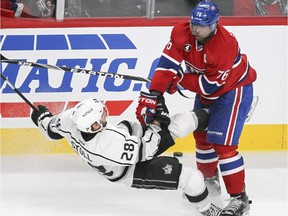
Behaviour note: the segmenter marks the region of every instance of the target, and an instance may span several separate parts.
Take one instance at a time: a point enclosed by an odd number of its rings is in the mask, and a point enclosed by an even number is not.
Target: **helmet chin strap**
[[[211,25],[212,32],[210,33],[214,32],[213,33],[215,32],[217,28],[218,22],[215,23]]]

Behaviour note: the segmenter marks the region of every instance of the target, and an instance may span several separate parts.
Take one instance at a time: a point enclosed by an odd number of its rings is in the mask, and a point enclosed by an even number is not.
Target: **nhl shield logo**
[[[184,45],[184,49],[186,52],[190,52],[191,49],[191,45],[190,44],[186,44]]]

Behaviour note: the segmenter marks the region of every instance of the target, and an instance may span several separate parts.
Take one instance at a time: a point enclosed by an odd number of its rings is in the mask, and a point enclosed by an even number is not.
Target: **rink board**
[[[37,128],[31,128],[27,129],[19,128],[14,129],[1,129],[1,154],[4,155],[39,154],[70,154],[74,152],[64,139],[60,141],[49,141],[45,139]],[[246,151],[264,151],[287,150],[287,125],[246,125],[244,128],[243,134],[240,140],[239,149]],[[195,143],[192,133],[186,137],[176,140],[176,144],[167,151],[170,152],[179,151],[184,152],[191,152],[195,151]]]
[[[101,22],[101,26],[88,26],[87,20],[85,26],[58,26],[66,23],[46,22],[46,25],[35,26],[31,23],[22,26],[17,22],[18,27],[12,26],[7,26],[1,29],[0,42],[1,54],[8,58],[55,65],[89,69],[97,71],[105,71],[147,78],[152,78],[163,48],[168,43],[172,26],[179,21],[175,20],[167,24],[157,21],[158,25],[144,25],[130,26],[134,21],[129,19],[131,23],[126,25],[107,25],[107,22]],[[270,20],[262,19],[252,23],[246,19],[223,19],[223,25],[237,37],[242,52],[247,54],[251,65],[257,70],[258,76],[257,80],[254,84],[254,94],[260,97],[259,102],[252,117],[245,127],[240,142],[239,149],[255,151],[270,150],[287,150],[287,70],[287,22],[274,23]],[[124,119],[136,121],[135,112],[139,91],[148,91],[149,83],[127,80],[115,79],[84,74],[78,74],[60,71],[2,63],[0,68],[2,73],[35,105],[44,103],[54,115],[70,107],[81,100],[90,97],[96,97],[107,105],[110,113],[109,119],[111,123],[119,122]],[[5,155],[26,154],[60,154],[73,153],[66,141],[48,142],[35,127],[30,118],[32,109],[7,85],[1,82],[1,100],[0,104],[1,122],[1,154]],[[192,109],[194,101],[183,97],[176,93],[172,95],[165,94],[165,100],[171,114]],[[177,140],[177,144],[168,151],[179,151],[188,152],[195,151],[193,135]],[[190,97],[196,97],[190,92],[183,92]],[[246,32],[253,32],[253,37]]]

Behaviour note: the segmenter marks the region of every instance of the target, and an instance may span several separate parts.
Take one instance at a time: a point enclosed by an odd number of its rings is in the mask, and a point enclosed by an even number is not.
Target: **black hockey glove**
[[[165,100],[163,96],[158,96],[158,102],[156,106],[156,113],[154,117],[155,120],[160,122],[162,127],[163,126],[168,127],[171,121],[169,116],[169,112],[167,106],[165,104]]]
[[[35,125],[38,127],[38,120],[43,120],[44,118],[53,116],[49,110],[48,110],[46,106],[40,105],[37,106],[38,110],[33,110],[32,115],[31,113],[31,118]]]

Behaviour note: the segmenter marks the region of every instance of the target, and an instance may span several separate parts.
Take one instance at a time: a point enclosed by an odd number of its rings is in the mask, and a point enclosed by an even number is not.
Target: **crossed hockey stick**
[[[125,79],[144,82],[151,82],[151,78],[146,78],[135,76],[128,75],[124,74],[116,74],[109,72],[96,71],[85,69],[78,68],[74,68],[62,66],[58,66],[47,64],[46,64],[31,62],[16,60],[9,59],[0,54],[1,56],[1,62],[15,64],[22,66],[37,67],[51,69],[70,72],[75,73],[82,73],[91,75],[95,75],[108,77],[115,78]],[[18,89],[1,73],[1,78],[5,80],[12,89],[34,110],[38,110],[35,107]],[[259,96],[254,96],[253,99],[250,109],[250,110],[246,118],[246,123],[250,120],[259,100]],[[183,94],[178,88],[178,92],[184,97],[188,98],[187,96],[183,95]]]
[[[37,111],[37,109],[23,94],[9,81],[1,72],[0,75],[1,73],[1,78],[17,93],[32,109],[36,111]]]
[[[51,69],[69,72],[76,73],[82,73],[92,75],[102,76],[114,78],[126,79],[131,80],[145,82],[151,82],[151,80],[152,79],[135,76],[123,74],[117,74],[109,72],[97,71],[90,70],[86,69],[79,68],[75,68],[63,66],[58,66],[47,64],[38,63],[32,62],[23,61],[11,59],[6,58],[6,57],[1,54],[1,62],[15,64],[22,66],[36,67],[43,68]]]

